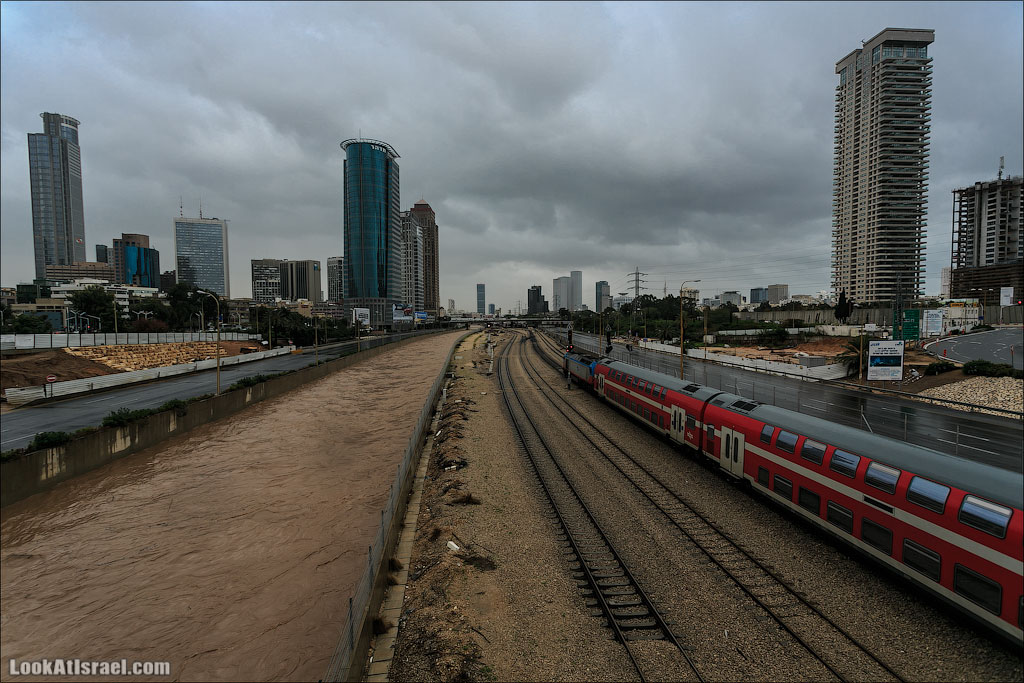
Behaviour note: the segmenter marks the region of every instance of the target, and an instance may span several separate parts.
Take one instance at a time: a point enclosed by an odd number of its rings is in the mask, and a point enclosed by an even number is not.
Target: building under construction
[[[972,186],[953,190],[953,217],[950,296],[954,298],[980,298],[995,303],[1000,287],[1014,287],[1014,297],[1024,295],[1024,243],[1021,232],[1021,207],[1024,194],[1024,178],[1018,176],[1002,178],[1002,172],[996,180],[976,183]]]

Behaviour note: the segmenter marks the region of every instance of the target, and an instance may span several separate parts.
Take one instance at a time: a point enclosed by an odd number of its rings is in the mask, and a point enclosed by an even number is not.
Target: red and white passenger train
[[[563,368],[613,406],[644,422],[646,426],[716,462],[723,471],[743,481],[848,545],[878,561],[1019,645],[1024,639],[1024,475],[978,463],[754,401],[697,384],[681,385],[677,378],[605,358],[596,360],[567,352]]]

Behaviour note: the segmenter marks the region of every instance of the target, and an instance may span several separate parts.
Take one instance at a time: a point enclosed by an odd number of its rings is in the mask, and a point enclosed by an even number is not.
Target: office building
[[[923,288],[932,66],[926,50],[935,38],[932,30],[886,28],[835,64],[839,80],[836,91],[834,151],[832,288],[858,302],[890,302],[899,292],[906,298],[915,298]]]
[[[106,263],[110,263],[110,256],[109,252],[110,248],[106,245],[98,244],[95,245],[96,253],[96,262]]]
[[[750,289],[749,301],[753,304],[757,304],[768,301],[768,290],[764,286],[759,288],[754,288]]]
[[[954,190],[954,203],[951,266],[948,295],[954,298],[977,297],[979,292],[989,288],[1014,287],[1014,294],[1019,295],[1024,285],[1024,243],[1021,226],[1021,206],[1024,199],[1024,176],[1001,178]]]
[[[371,327],[392,327],[392,305],[399,304],[402,293],[400,195],[398,153],[386,142],[362,139],[348,139],[339,144],[346,154],[343,173],[344,233],[344,295],[346,308],[369,308]]]
[[[448,314],[451,315],[455,310],[455,300],[450,298],[448,300]]]
[[[493,303],[489,304],[488,305],[488,314],[493,316],[495,313],[495,306]]]
[[[321,263],[317,260],[281,260],[279,265],[280,297],[285,300],[292,301],[307,300],[312,303],[317,303],[323,301],[322,290]]]
[[[595,311],[601,313],[611,306],[612,301],[611,296],[609,283],[606,281],[599,281],[595,283]]]
[[[777,305],[789,298],[788,284],[775,284],[767,286],[767,301],[772,305]]]
[[[527,299],[528,304],[527,311],[527,315],[548,313],[548,304],[542,293],[542,288],[539,284],[529,288]]]
[[[160,281],[159,290],[163,292],[169,291],[176,283],[176,271],[172,270],[170,271],[166,271],[160,274]]]
[[[424,311],[424,243],[424,228],[419,222],[423,213],[410,211],[401,212],[402,230],[402,303],[416,311]]]
[[[477,313],[483,315],[485,312],[485,284],[476,284],[477,304],[477,308],[476,306]]]
[[[731,304],[739,306],[743,303],[742,297],[738,291],[725,291],[720,296],[720,300],[722,304]]]
[[[582,282],[582,271],[570,271],[570,311],[577,311],[582,310],[582,299],[583,295]]]
[[[122,233],[121,238],[115,238],[110,253],[114,270],[116,282],[119,284],[128,283],[125,262],[125,248],[130,246],[148,248],[150,247],[149,235]]]
[[[339,303],[343,301],[343,264],[344,260],[342,256],[337,256],[327,258],[327,275],[328,291],[327,302]]]
[[[36,278],[44,278],[47,265],[68,265],[86,261],[81,155],[78,132],[79,120],[56,113],[41,113],[44,133],[28,133],[28,141],[33,237]]]
[[[180,217],[173,220],[176,273],[177,282],[191,284],[199,289],[213,293],[230,299],[227,221],[214,218],[194,218]]]
[[[121,253],[121,262],[124,269],[122,283],[156,289],[160,288],[160,267],[158,250],[147,247],[129,245],[114,253]]]
[[[281,290],[281,259],[252,259],[251,264],[252,300],[256,303],[271,303],[282,297]]]
[[[695,288],[687,287],[681,287],[680,292],[680,296],[685,299],[690,299],[695,303],[700,300],[699,295],[700,294],[699,289]]]
[[[563,276],[558,278],[553,279],[552,294],[552,311],[557,312],[563,309],[572,310],[572,290],[571,277]]]
[[[47,265],[45,269],[45,280],[56,282],[68,282],[83,278],[92,278],[110,283],[115,283],[115,272],[112,264],[96,262],[77,262],[63,265]]]
[[[435,212],[427,202],[422,199],[413,206],[411,213],[422,230],[423,242],[423,272],[424,310],[430,315],[436,317],[440,307],[439,284],[439,253],[438,230]]]

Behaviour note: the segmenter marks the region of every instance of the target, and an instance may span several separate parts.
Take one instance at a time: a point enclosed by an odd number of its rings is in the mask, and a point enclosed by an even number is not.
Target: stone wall
[[[217,342],[186,342],[181,343],[126,345],[65,348],[66,353],[105,364],[109,367],[122,371],[132,371],[174,365],[215,358],[217,353]],[[223,358],[227,353],[223,345],[220,350],[220,354]]]

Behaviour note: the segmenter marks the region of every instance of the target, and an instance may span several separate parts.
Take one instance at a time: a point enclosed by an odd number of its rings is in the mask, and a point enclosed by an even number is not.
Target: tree
[[[133,321],[133,332],[152,333],[166,332],[169,328],[166,322],[155,318],[147,318],[141,317],[137,320]]]
[[[52,325],[46,317],[40,315],[29,313],[23,313],[13,318],[14,319],[7,325],[8,318],[5,314],[5,320],[4,332],[19,334],[45,334],[52,331]]]
[[[835,318],[842,324],[846,324],[852,312],[852,302],[847,299],[845,291],[844,289],[840,294],[838,301],[834,309]]]
[[[90,331],[114,332],[115,297],[103,287],[98,285],[91,285],[70,295],[70,308],[75,311],[100,318],[100,324],[97,328],[94,319],[89,319]]]
[[[846,366],[848,375],[858,373],[861,368],[866,368],[868,359],[869,345],[868,340],[866,336],[861,336],[847,342],[843,349],[843,352],[837,356],[837,360]]]
[[[761,312],[771,312],[772,308],[771,304],[767,301],[762,301],[754,311]]]

